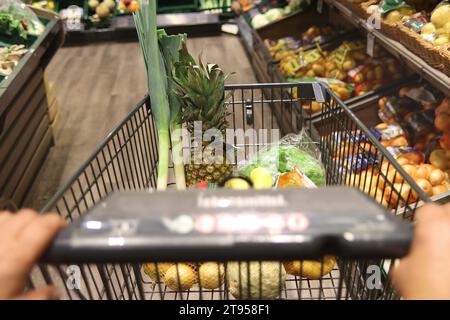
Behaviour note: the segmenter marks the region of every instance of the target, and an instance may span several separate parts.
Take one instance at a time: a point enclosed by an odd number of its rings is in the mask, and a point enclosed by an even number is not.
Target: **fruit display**
[[[14,68],[18,63],[21,58],[28,52],[24,45],[12,45],[8,47],[0,47],[0,76],[7,76],[11,74]]]
[[[449,161],[450,151],[447,144],[449,126],[447,121],[448,113],[449,99],[428,85],[400,88],[398,95],[382,98],[378,100],[380,118],[383,122],[370,129],[372,133],[395,159],[406,172],[428,196],[437,196],[450,190],[450,165]],[[360,133],[354,132],[355,138],[351,144],[344,144],[334,155],[342,163],[343,169],[349,173],[346,181],[348,185],[354,185],[361,181],[372,181],[359,187],[364,191],[368,193],[389,209],[419,200],[417,194],[411,190],[410,186],[386,159],[378,166],[373,165],[378,162],[373,145]],[[341,134],[335,133],[334,140],[340,141]]]
[[[382,16],[384,20],[390,23],[396,23],[401,21],[401,20],[411,16],[416,12],[415,8],[409,5],[405,1],[399,0],[382,0],[378,6],[378,9]]]
[[[56,7],[55,4],[55,0],[35,0],[33,1],[28,1],[28,3],[35,7],[49,10],[54,11]]]
[[[402,20],[403,25],[419,35],[425,40],[439,47],[443,47],[450,43],[450,3],[443,2],[432,11],[426,12],[423,11],[416,14],[407,19]]]
[[[113,0],[89,0],[88,2],[89,14],[89,19],[92,23],[97,24],[109,18],[113,15],[116,5],[115,1]]]
[[[123,14],[130,14],[137,11],[140,8],[138,0],[118,0],[118,4],[117,7],[118,13]]]
[[[269,24],[277,21],[283,18],[296,12],[300,11],[305,8],[310,4],[308,0],[292,0],[288,1],[274,0],[267,1],[254,2],[250,4],[246,3],[241,3],[241,9],[245,14],[251,26],[255,29],[259,29]]]
[[[32,10],[25,6],[19,1],[4,0],[0,4],[0,35],[4,35],[8,37],[19,37],[23,39],[27,39],[31,36],[37,37],[44,31],[45,27]]]
[[[344,41],[335,49],[331,51],[324,50],[318,44],[316,49],[308,50],[291,50],[282,56],[279,62],[279,68],[282,74],[290,82],[312,81],[317,80],[328,84],[338,98],[344,101],[356,96],[360,96],[365,94],[370,91],[378,89],[391,81],[400,79],[404,70],[396,60],[378,46],[375,46],[373,58],[366,54],[366,47],[364,42],[359,40],[354,41]],[[321,111],[322,105],[316,102],[302,106],[308,111],[311,110],[313,113]],[[293,93],[295,99],[298,96],[295,90]]]
[[[322,43],[333,36],[337,33],[331,26],[321,27],[313,26],[301,34],[298,38],[290,37],[286,37],[275,40],[265,39],[264,42],[269,52],[275,61],[280,61],[284,58],[290,56],[296,55],[296,51],[301,51],[316,43]]]

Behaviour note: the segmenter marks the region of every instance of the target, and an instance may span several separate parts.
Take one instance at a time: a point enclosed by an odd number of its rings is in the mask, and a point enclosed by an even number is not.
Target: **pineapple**
[[[192,137],[194,137],[194,129],[199,130],[194,126],[194,122],[201,121],[202,125],[201,127],[202,135],[209,129],[216,129],[221,133],[223,138],[229,125],[227,119],[228,114],[225,102],[227,97],[225,95],[224,86],[227,75],[216,65],[204,65],[200,58],[198,65],[195,61],[189,54],[184,44],[180,52],[180,62],[174,65],[174,91],[180,103],[182,112],[181,111],[182,122],[187,124],[187,128]],[[186,182],[188,186],[193,186],[197,184],[201,181],[220,183],[233,173],[233,165],[226,163],[226,150],[221,151],[223,155],[221,159],[216,159],[214,151],[210,152],[206,148],[209,142],[202,142],[202,145],[197,147],[197,151],[191,152],[191,161],[185,165]]]

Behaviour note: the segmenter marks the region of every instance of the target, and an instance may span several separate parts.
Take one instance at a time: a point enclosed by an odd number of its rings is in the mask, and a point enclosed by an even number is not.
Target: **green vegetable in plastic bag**
[[[299,135],[290,134],[284,137],[277,144],[273,144],[263,149],[254,157],[244,164],[238,164],[238,171],[242,176],[249,177],[252,170],[257,167],[262,167],[268,170],[274,177],[280,173],[290,172],[296,166],[311,180],[318,186],[324,186],[326,183],[325,171],[320,160],[320,152],[315,144],[303,130]]]

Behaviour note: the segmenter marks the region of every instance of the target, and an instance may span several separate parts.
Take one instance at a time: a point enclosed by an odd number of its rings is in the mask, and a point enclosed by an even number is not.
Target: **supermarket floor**
[[[42,208],[63,183],[67,181],[92,153],[95,147],[121,119],[123,119],[132,108],[147,93],[144,67],[138,42],[134,43],[105,43],[60,49],[52,61],[47,70],[49,80],[56,82],[57,97],[60,110],[60,129],[56,136],[56,143],[34,184],[25,202],[25,206],[38,209]],[[238,37],[230,35],[223,35],[216,37],[188,39],[188,48],[195,58],[201,53],[204,61],[217,63],[226,72],[236,72],[228,81],[235,83],[255,83],[254,73]]]

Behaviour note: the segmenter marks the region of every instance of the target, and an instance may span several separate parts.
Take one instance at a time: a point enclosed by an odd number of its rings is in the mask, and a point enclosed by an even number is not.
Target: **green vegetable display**
[[[28,35],[21,20],[15,18],[13,14],[2,11],[0,11],[0,32],[2,32],[9,36],[11,36],[15,34],[19,35],[21,38],[26,39]]]
[[[21,2],[16,0],[2,0],[0,3],[0,34],[2,33],[8,36],[18,36],[26,40],[30,36],[37,36],[41,34],[45,28],[35,14]]]

